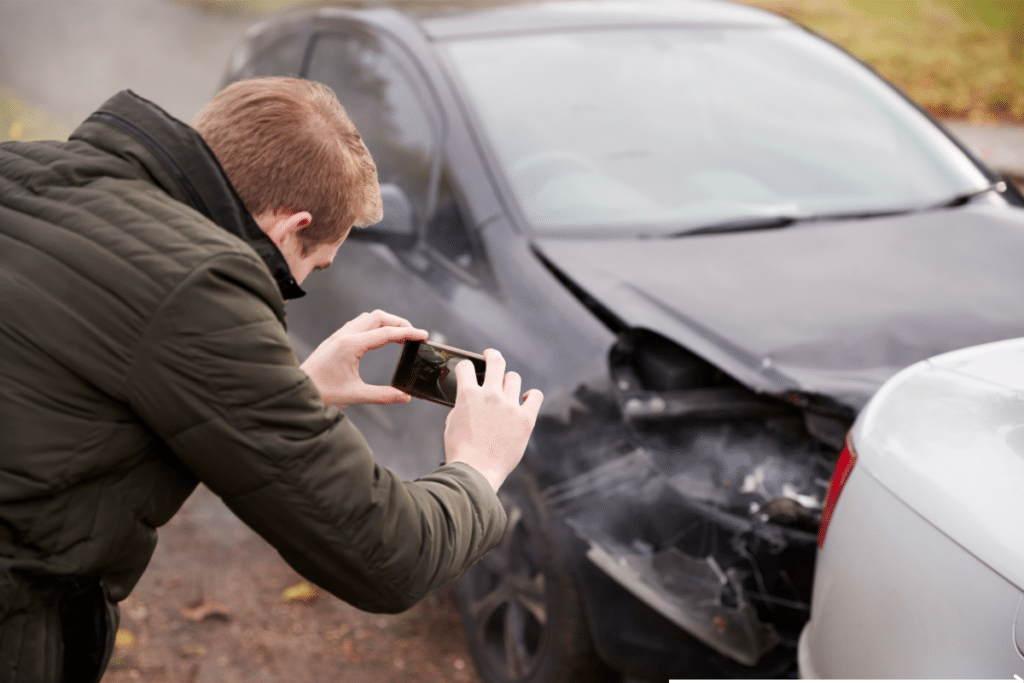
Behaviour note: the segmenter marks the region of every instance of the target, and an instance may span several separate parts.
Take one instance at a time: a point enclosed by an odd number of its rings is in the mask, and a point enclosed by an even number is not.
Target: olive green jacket
[[[505,513],[483,476],[465,465],[446,465],[414,482],[403,482],[376,462],[361,434],[342,413],[323,404],[316,387],[299,366],[285,334],[285,299],[302,295],[279,251],[254,222],[198,133],[127,90],[113,97],[65,142],[4,143],[0,148],[0,681],[57,682],[64,644],[59,604],[75,587],[97,581],[105,598],[104,662],[108,659],[117,622],[116,603],[128,596],[152,556],[158,533],[201,480],[306,578],[363,610],[383,612],[401,611],[465,570],[500,539]]]

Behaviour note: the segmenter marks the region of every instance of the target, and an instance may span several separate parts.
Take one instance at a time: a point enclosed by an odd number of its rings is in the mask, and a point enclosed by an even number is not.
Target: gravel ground
[[[405,680],[421,683],[481,683],[465,645],[450,587],[442,589],[400,615],[376,615],[360,611],[325,593],[312,591],[266,542],[245,526],[207,488],[200,486],[170,523],[160,529],[160,541],[151,564],[133,594],[121,604],[122,622],[114,657],[103,683],[213,683],[331,681],[358,683]],[[287,600],[288,589],[297,595]]]

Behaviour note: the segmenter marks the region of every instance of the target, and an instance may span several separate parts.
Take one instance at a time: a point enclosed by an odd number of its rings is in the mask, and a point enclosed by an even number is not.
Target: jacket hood
[[[286,260],[273,242],[258,225],[244,204],[213,153],[196,130],[175,118],[156,105],[126,89],[111,97],[70,137],[84,140],[113,154],[126,157],[131,152],[111,147],[104,137],[91,133],[89,124],[95,123],[113,127],[142,145],[149,155],[135,157],[150,173],[158,184],[173,197],[191,206],[216,224],[249,244],[263,260],[277,283],[284,299],[297,299],[305,294],[292,275]]]
[[[779,229],[661,239],[537,240],[535,245],[545,259],[629,327],[649,328],[677,342],[757,391],[776,393],[792,390],[827,395],[858,410],[886,379],[914,362],[945,351],[1024,334],[1024,210],[1002,206],[970,205],[959,208],[868,220],[808,223]]]

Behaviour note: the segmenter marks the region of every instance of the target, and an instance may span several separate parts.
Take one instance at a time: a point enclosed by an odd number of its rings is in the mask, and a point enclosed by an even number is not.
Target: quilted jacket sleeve
[[[401,482],[393,472],[376,464],[363,436],[339,411],[323,405],[316,387],[299,366],[271,302],[279,294],[264,270],[246,254],[220,255],[192,273],[159,309],[140,348],[124,394],[135,411],[184,463],[248,525],[270,542],[297,571],[333,594],[366,611],[391,612],[407,608],[433,589],[461,574],[498,541],[505,527],[505,512],[481,474],[462,464],[447,465],[414,482]]]

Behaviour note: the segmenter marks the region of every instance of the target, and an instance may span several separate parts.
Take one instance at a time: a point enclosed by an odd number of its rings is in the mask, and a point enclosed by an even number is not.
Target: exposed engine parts
[[[547,504],[588,547],[585,557],[626,590],[709,647],[740,664],[752,666],[777,645],[792,647],[808,615],[817,528],[835,458],[834,433],[848,427],[854,411],[805,396],[767,396],[754,393],[682,348],[650,332],[630,330],[610,353],[611,387],[581,387],[561,421],[550,419],[538,425],[538,442],[559,456],[547,458],[538,452],[536,464],[545,477]]]

